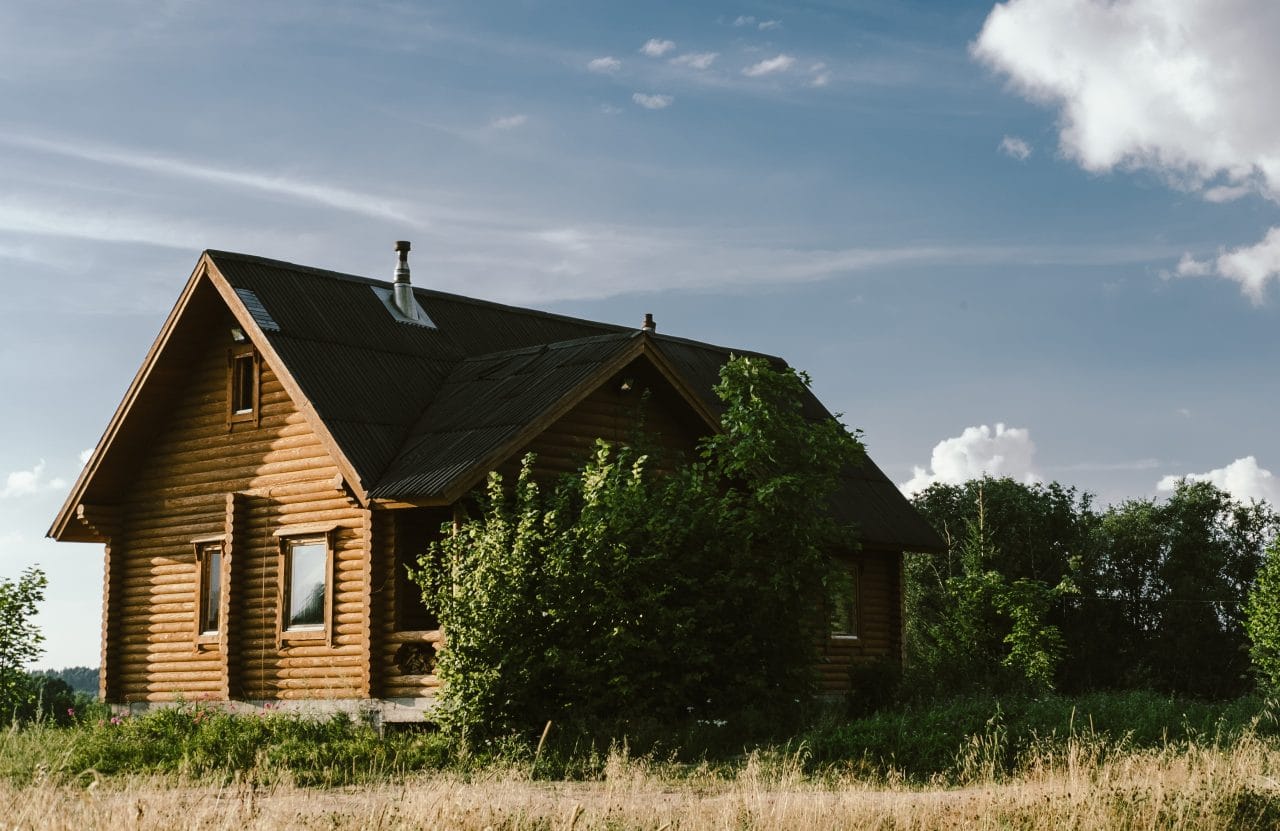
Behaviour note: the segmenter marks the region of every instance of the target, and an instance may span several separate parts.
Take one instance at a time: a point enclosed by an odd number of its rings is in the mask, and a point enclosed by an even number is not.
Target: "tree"
[[[1280,691],[1280,538],[1276,538],[1268,548],[1245,607],[1245,628],[1251,645],[1250,651],[1254,672],[1260,686],[1264,692],[1273,695]]]
[[[1070,543],[1079,543],[1080,532],[1074,491],[1057,486],[1022,485],[1011,479],[982,478],[961,486],[933,485],[916,502],[943,532],[950,545],[941,559],[916,555],[908,562],[908,664],[913,688],[938,695],[975,688],[1003,691],[1015,689],[1052,690],[1064,649],[1057,601],[1073,589],[1067,574],[1072,559]]]
[[[832,418],[806,415],[808,377],[760,359],[736,358],[724,365],[717,391],[725,406],[720,432],[701,443],[697,457],[659,476],[650,457],[638,449],[598,443],[595,454],[580,471],[549,488],[535,480],[533,459],[527,458],[513,488],[493,474],[476,516],[431,548],[416,574],[448,637],[437,668],[443,682],[443,727],[476,737],[534,730],[550,719],[617,735],[647,724],[731,720],[739,726],[757,714],[779,729],[815,689],[814,664],[821,595],[832,574],[830,551],[855,547],[853,532],[813,506],[829,504],[840,484],[841,472],[864,458],[860,441]]]
[[[35,691],[25,667],[43,654],[43,636],[32,621],[42,600],[47,581],[42,571],[32,566],[23,572],[17,580],[0,580],[0,719],[12,719],[17,712],[26,712]]]

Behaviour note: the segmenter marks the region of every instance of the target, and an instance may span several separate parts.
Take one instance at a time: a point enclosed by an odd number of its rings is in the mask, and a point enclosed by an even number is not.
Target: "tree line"
[[[1165,693],[1220,699],[1252,691],[1257,675],[1251,660],[1249,597],[1280,527],[1280,516],[1266,503],[1240,501],[1208,482],[1182,481],[1168,500],[1136,499],[1098,509],[1089,495],[1058,483],[1024,484],[1011,479],[986,477],[957,485],[934,484],[913,501],[948,543],[942,555],[909,554],[906,560],[907,688],[937,695],[974,691],[1058,690],[1069,694],[1093,690],[1149,689]]]

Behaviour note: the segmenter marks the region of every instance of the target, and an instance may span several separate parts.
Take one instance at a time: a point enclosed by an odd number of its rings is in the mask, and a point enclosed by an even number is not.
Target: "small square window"
[[[850,565],[838,570],[830,590],[829,604],[830,614],[830,633],[832,637],[845,638],[858,638],[860,629],[859,624],[860,591],[859,566]]]
[[[230,367],[228,383],[229,411],[229,420],[233,422],[256,420],[259,400],[259,359],[257,353],[249,349],[235,352],[230,356]]]

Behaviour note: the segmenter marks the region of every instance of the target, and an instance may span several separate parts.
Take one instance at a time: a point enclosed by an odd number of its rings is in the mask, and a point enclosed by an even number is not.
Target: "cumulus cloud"
[[[1226,466],[1203,473],[1195,473],[1182,476],[1165,476],[1157,483],[1157,490],[1172,493],[1182,479],[1194,482],[1209,482],[1239,500],[1261,500],[1270,502],[1273,506],[1280,506],[1280,482],[1271,471],[1261,468],[1254,456],[1250,455],[1236,460]]]
[[[1002,139],[999,146],[999,150],[1005,154],[1019,161],[1023,161],[1030,157],[1032,153],[1032,148],[1030,144],[1022,138],[1015,136],[1005,135]]]
[[[1280,5],[1271,0],[1126,0],[1014,0],[994,6],[972,48],[974,56],[1008,77],[1013,87],[1025,97],[1058,108],[1060,117],[1059,139],[1063,153],[1088,171],[1150,169],[1174,185],[1220,203],[1253,192],[1280,203],[1280,108],[1274,107],[1274,79],[1280,71],[1280,52],[1274,48],[1275,33],[1280,30]],[[1280,275],[1276,229],[1263,242],[1220,255],[1202,272],[1233,280],[1256,303],[1267,281]]]
[[[958,484],[985,475],[1000,477],[1007,476],[1029,483],[1040,481],[1033,468],[1034,445],[1027,428],[1011,428],[997,422],[994,431],[986,425],[965,428],[960,436],[944,439],[933,448],[929,468],[913,467],[913,477],[899,486],[904,493],[913,495],[935,483]]]
[[[759,77],[789,70],[795,63],[794,57],[784,54],[780,54],[772,58],[765,59],[743,69],[743,74],[750,77]]]
[[[640,51],[647,56],[652,57],[662,57],[677,47],[674,41],[668,40],[652,38],[645,42]]]
[[[767,31],[781,28],[781,21],[777,20],[766,20],[758,23],[757,28],[761,31]]]
[[[677,56],[671,59],[672,64],[684,66],[699,70],[707,70],[717,58],[719,53],[713,52],[703,52],[701,53],[688,53]]]
[[[674,101],[673,96],[662,94],[649,94],[637,92],[632,95],[632,100],[641,107],[652,110],[658,110],[663,109],[671,105]]]
[[[6,477],[4,487],[0,489],[0,499],[16,498],[37,494],[41,492],[66,488],[66,482],[60,478],[45,479],[45,460],[40,460],[32,469],[11,472]]]
[[[618,71],[621,67],[621,61],[615,57],[609,56],[602,56],[589,61],[587,65],[587,69],[592,72],[606,74],[612,73]]]
[[[509,130],[517,128],[527,123],[528,119],[527,115],[523,114],[514,114],[512,115],[495,118],[490,124],[492,128],[500,130]]]

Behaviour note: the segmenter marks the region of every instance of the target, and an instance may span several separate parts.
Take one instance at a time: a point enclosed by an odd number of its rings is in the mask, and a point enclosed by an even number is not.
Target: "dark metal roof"
[[[256,322],[271,321],[264,334],[358,475],[365,490],[375,498],[408,499],[438,496],[466,477],[538,419],[633,346],[638,330],[415,288],[415,297],[435,328],[397,322],[371,287],[389,288],[390,283],[240,254],[209,250],[207,254],[241,299],[254,298],[249,311]],[[870,461],[850,473],[835,509],[840,519],[857,523],[867,543],[934,551],[942,542],[879,468]],[[652,342],[711,413],[723,410],[713,390],[731,350],[690,340],[652,334]],[[816,418],[830,414],[812,395],[805,411]]]
[[[452,491],[459,481],[475,473],[496,450],[507,446],[535,421],[630,350],[641,335],[638,331],[577,339],[463,360],[446,380],[400,450],[398,457],[370,495],[375,497],[410,498],[438,496]]]

